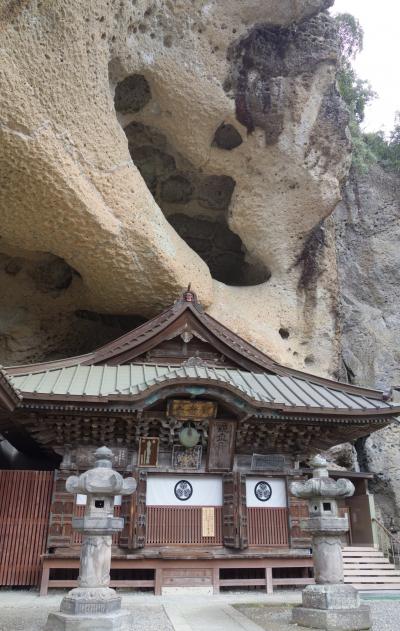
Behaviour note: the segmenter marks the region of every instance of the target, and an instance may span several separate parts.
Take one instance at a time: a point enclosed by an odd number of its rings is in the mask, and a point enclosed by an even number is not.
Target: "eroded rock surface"
[[[321,223],[334,210],[349,163],[346,117],[335,87],[336,41],[326,9],[331,0],[4,2],[0,10],[1,68],[0,131],[3,151],[0,158],[1,252],[20,249],[31,257],[44,253],[65,265],[64,286],[54,301],[51,288],[45,292],[29,280],[33,300],[28,301],[21,276],[1,274],[1,285],[13,288],[14,298],[10,302],[51,339],[52,318],[35,312],[34,303],[54,315],[55,341],[44,345],[33,335],[25,359],[20,348],[16,361],[68,351],[68,325],[64,336],[59,321],[70,321],[75,311],[152,316],[176,298],[177,293],[190,282],[211,313],[285,363],[332,374],[338,355],[335,314],[335,253]],[[17,331],[2,330],[3,340],[22,339]],[[209,251],[197,232],[213,234]]]
[[[366,176],[351,177],[346,187],[343,201],[338,207],[334,215],[338,256],[338,269],[340,305],[340,319],[342,323],[341,345],[342,349],[343,374],[352,382],[369,386],[377,386],[384,390],[400,384],[400,354],[399,350],[400,318],[399,308],[400,300],[400,182],[398,176],[386,173],[378,167],[373,167]],[[399,457],[400,426],[393,425],[356,444],[361,467],[378,474],[371,486],[385,522],[388,527],[394,517],[396,527],[400,529],[400,480]]]

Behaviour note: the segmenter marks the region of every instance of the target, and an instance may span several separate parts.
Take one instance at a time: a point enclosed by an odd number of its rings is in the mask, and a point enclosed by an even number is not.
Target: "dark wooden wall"
[[[0,586],[35,586],[39,584],[41,569],[41,556],[46,550],[46,543],[48,528],[50,507],[53,485],[54,472],[42,471],[0,470]]]

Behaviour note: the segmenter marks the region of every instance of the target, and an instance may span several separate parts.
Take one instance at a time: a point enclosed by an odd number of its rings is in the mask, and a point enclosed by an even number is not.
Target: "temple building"
[[[105,445],[113,449],[114,467],[125,476],[134,475],[138,483],[137,493],[123,498],[117,510],[125,517],[124,531],[113,539],[112,585],[154,589],[157,594],[185,585],[215,592],[225,586],[263,585],[270,592],[275,585],[304,584],[312,580],[310,540],[302,535],[298,521],[308,513],[306,504],[288,493],[288,482],[307,476],[306,458],[340,443],[353,441],[388,425],[400,411],[385,393],[334,381],[284,367],[206,314],[190,289],[166,311],[118,339],[88,354],[55,361],[3,368],[0,375],[0,432],[24,464],[0,471],[0,535],[4,544],[0,556],[0,585],[41,585],[44,594],[49,586],[74,586],[79,562],[79,537],[72,529],[72,516],[82,514],[84,497],[69,495],[65,489],[65,479],[92,466],[95,448]],[[349,545],[373,545],[373,498],[367,493],[368,474],[348,472],[357,489],[355,495],[342,502],[341,511],[350,515]]]

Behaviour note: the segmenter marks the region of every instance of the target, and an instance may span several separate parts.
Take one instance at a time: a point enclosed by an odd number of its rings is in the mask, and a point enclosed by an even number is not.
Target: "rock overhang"
[[[321,299],[313,307],[311,330],[306,292],[299,291],[298,282],[301,271],[296,262],[310,231],[331,212],[339,196],[339,183],[348,166],[348,147],[326,115],[326,99],[334,105],[334,53],[320,55],[318,41],[314,49],[315,74],[303,76],[300,66],[287,83],[287,72],[275,71],[290,99],[280,99],[279,110],[284,122],[278,141],[266,146],[264,122],[250,136],[235,116],[235,95],[226,90],[226,81],[232,70],[226,53],[251,35],[256,24],[265,29],[290,29],[294,22],[304,34],[329,20],[322,12],[331,3],[314,1],[297,3],[265,2],[208,3],[207,10],[199,3],[182,4],[171,11],[161,1],[150,7],[144,1],[136,8],[125,2],[113,19],[104,1],[97,4],[95,13],[87,17],[85,7],[75,1],[66,9],[56,2],[49,8],[33,6],[9,16],[4,23],[5,58],[13,56],[5,71],[9,87],[3,94],[5,161],[13,168],[3,189],[3,240],[27,252],[46,251],[65,261],[77,275],[58,304],[63,316],[71,309],[150,316],[169,303],[175,293],[190,281],[195,281],[203,303],[214,314],[278,357],[299,366],[312,354],[325,373],[332,371],[335,363],[335,319],[327,296],[334,272],[325,261],[330,252],[324,251],[319,263],[323,276],[317,287]],[[208,177],[230,176],[236,184],[224,221],[243,244],[245,264],[263,266],[267,273],[255,276],[257,284],[250,287],[226,286],[211,277],[210,268],[169,224],[130,157],[125,136],[114,110],[114,89],[119,82],[138,76],[143,96],[133,112],[121,119],[124,127],[133,122],[158,129],[182,156]],[[47,328],[59,316],[52,298],[42,293],[25,308],[25,329],[31,327],[45,352],[60,352],[61,331],[43,344],[43,314],[31,307],[35,300],[48,307]],[[220,125],[233,126],[243,141],[230,150],[213,143]],[[299,299],[308,315],[294,317],[291,305]],[[277,334],[282,325],[292,332],[290,345]],[[17,275],[0,281],[20,283],[22,293],[27,292]],[[275,106],[264,111],[264,118],[274,117]],[[215,250],[214,255],[224,262],[225,250]],[[7,339],[21,334],[19,330],[7,330]],[[187,14],[192,15],[192,29],[187,28]],[[249,87],[250,102],[258,90]],[[268,324],[262,311],[268,304]],[[316,343],[314,331],[325,341]],[[32,87],[27,97],[27,76]],[[43,48],[35,45],[40,35]],[[40,347],[32,351],[40,358]],[[235,252],[239,266],[244,262]],[[29,44],[30,55],[23,53]]]

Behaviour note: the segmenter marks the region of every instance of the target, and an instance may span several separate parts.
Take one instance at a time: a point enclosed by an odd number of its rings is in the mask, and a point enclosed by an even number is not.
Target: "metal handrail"
[[[378,541],[378,546],[382,553],[390,559],[396,566],[400,566],[400,547],[399,542],[395,540],[392,533],[377,519],[373,518],[372,520],[377,526],[376,532]]]

